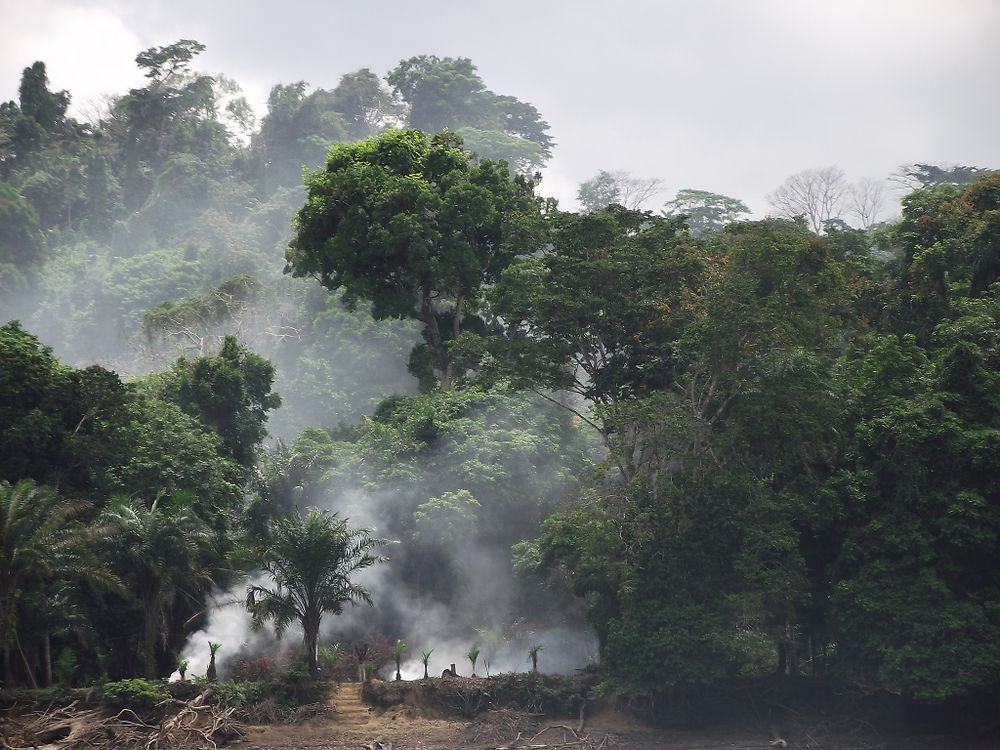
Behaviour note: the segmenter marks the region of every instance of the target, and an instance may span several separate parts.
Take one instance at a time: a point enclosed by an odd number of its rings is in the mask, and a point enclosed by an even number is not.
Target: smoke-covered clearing
[[[516,611],[515,592],[519,584],[511,570],[509,550],[485,547],[473,540],[453,545],[447,550],[450,563],[460,572],[461,591],[455,592],[458,605],[443,602],[403,582],[401,574],[406,561],[407,538],[395,535],[395,542],[385,550],[390,562],[363,570],[356,580],[371,592],[375,608],[346,606],[340,617],[327,613],[322,622],[320,644],[361,640],[381,633],[405,641],[408,650],[401,671],[404,678],[411,679],[424,676],[420,653],[432,649],[429,674],[439,674],[454,662],[460,674],[471,674],[472,666],[466,655],[472,645],[478,643],[481,651],[476,670],[479,676],[530,669],[528,649],[540,643],[539,672],[568,673],[597,661],[597,639],[578,625],[578,613],[554,614]],[[208,664],[208,640],[224,644],[216,659],[221,678],[227,676],[229,663],[237,656],[277,656],[302,647],[301,627],[290,627],[279,643],[270,628],[254,633],[248,613],[240,604],[210,608],[206,627],[191,636],[183,653],[192,675],[203,674]],[[333,487],[326,496],[325,508],[349,519],[351,526],[371,528],[376,536],[393,536],[384,519],[398,517],[399,506],[413,501],[394,493],[375,493],[352,487],[338,490]],[[212,597],[221,602],[244,599],[247,585],[272,583],[259,577]],[[380,672],[385,677],[394,676],[395,664],[382,664]]]

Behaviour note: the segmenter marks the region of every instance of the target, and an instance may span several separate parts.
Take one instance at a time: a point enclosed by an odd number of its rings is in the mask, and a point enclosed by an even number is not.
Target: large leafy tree
[[[181,358],[165,376],[160,390],[162,396],[177,403],[182,409],[213,429],[220,437],[227,456],[246,468],[253,465],[256,448],[266,435],[267,413],[281,405],[280,397],[271,391],[276,369],[269,361],[244,347],[232,336],[225,336],[218,354],[213,357]]]
[[[304,652],[311,675],[316,675],[318,636],[323,614],[340,614],[344,604],[373,603],[369,591],[351,579],[356,573],[384,560],[375,550],[387,544],[387,540],[372,537],[370,530],[353,528],[335,514],[312,509],[303,517],[294,515],[272,522],[261,555],[261,568],[273,580],[273,587],[254,585],[247,590],[246,606],[258,628],[272,619],[279,638],[290,624],[297,621],[302,625],[304,636]]]
[[[503,335],[491,338],[483,345],[468,339],[462,343],[488,352],[484,375],[509,378],[514,384],[541,392],[565,390],[584,398],[587,408],[578,415],[599,430],[625,478],[633,476],[637,457],[628,447],[618,451],[621,435],[615,425],[615,410],[628,398],[647,396],[670,385],[680,364],[675,343],[697,311],[699,292],[713,263],[687,236],[678,222],[614,206],[585,215],[567,214],[560,217],[552,237],[552,251],[511,264],[489,295],[491,309],[506,324]]]
[[[856,343],[843,367],[848,385],[846,449],[827,489],[838,512],[832,538],[842,540],[833,566],[832,617],[838,629],[847,668],[924,700],[942,700],[996,688],[998,627],[997,598],[1000,585],[992,564],[1000,544],[1000,509],[992,469],[997,462],[1000,308],[998,304],[996,255],[999,177],[985,174],[963,189],[946,183],[914,192],[904,200],[904,216],[894,233],[901,244],[901,261],[886,288],[891,314],[881,321],[883,330]]]
[[[332,149],[325,169],[309,178],[307,202],[297,215],[294,237],[286,253],[287,270],[297,276],[312,276],[329,290],[344,289],[344,301],[351,306],[362,300],[370,302],[374,318],[418,318],[423,324],[429,362],[424,371],[436,371],[444,388],[451,387],[456,367],[447,344],[459,335],[478,303],[483,285],[493,283],[516,256],[533,252],[540,246],[541,204],[533,195],[533,183],[520,176],[512,177],[501,164],[471,159],[455,136],[444,134],[430,137],[417,130],[391,130],[378,137]],[[419,366],[419,356],[410,362]]]
[[[493,351],[497,363],[515,382],[575,390],[594,406],[588,417],[601,430],[620,473],[620,484],[600,490],[601,501],[558,514],[545,523],[538,547],[522,549],[521,559],[563,574],[585,600],[616,681],[630,689],[653,690],[655,685],[709,681],[728,674],[790,665],[790,645],[807,585],[794,527],[803,491],[793,483],[830,453],[837,410],[831,375],[840,329],[841,277],[827,242],[789,221],[736,224],[710,242],[693,242],[671,219],[654,220],[616,208],[574,218],[566,235],[557,234],[550,254],[511,266],[492,297],[503,317],[516,325]]]

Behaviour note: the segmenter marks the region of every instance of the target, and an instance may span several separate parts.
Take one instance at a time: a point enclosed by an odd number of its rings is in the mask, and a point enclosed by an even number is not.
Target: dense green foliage
[[[202,597],[214,582],[225,580],[223,559],[231,550],[247,471],[234,461],[212,425],[185,413],[177,404],[156,397],[138,383],[123,384],[116,374],[95,366],[82,371],[65,365],[15,322],[0,328],[0,378],[5,424],[0,474],[2,485],[5,554],[0,572],[0,617],[3,621],[6,680],[12,682],[11,649],[15,646],[29,681],[35,681],[33,662],[40,662],[45,681],[52,680],[52,637],[87,643],[78,662],[90,674],[109,673],[115,675],[134,673],[140,655],[146,677],[154,678],[184,641],[184,632],[170,623],[187,620],[202,610]],[[243,405],[237,400],[215,413],[230,421],[240,418]],[[265,405],[272,403],[269,384],[264,378],[259,395]],[[263,435],[255,433],[245,446],[252,454]],[[217,357],[193,361],[196,371],[203,361],[210,369]],[[117,643],[112,654],[104,644]]]
[[[17,101],[0,105],[0,298],[5,324],[0,329],[0,636],[6,685],[166,676],[190,633],[203,623],[205,596],[256,565],[274,580],[251,587],[246,604],[257,622],[305,628],[303,680],[315,674],[319,619],[369,595],[351,574],[375,563],[381,540],[355,528],[358,521],[399,542],[383,571],[393,590],[366,621],[376,639],[424,648],[400,624],[424,597],[444,606],[461,626],[502,627],[522,615],[534,626],[580,614],[598,638],[605,686],[634,698],[774,671],[790,678],[833,676],[931,702],[1000,691],[1000,481],[1000,175],[978,168],[914,164],[901,174],[915,186],[896,225],[856,231],[836,217],[808,228],[802,218],[739,222],[747,208],[736,198],[684,189],[659,213],[639,210],[661,183],[603,171],[581,187],[582,213],[566,213],[537,195],[533,171],[552,154],[548,126],[533,106],[489,91],[470,60],[422,56],[403,61],[382,81],[367,69],[346,74],[331,91],[298,82],[274,86],[259,125],[233,82],[191,69],[203,45],[183,40],[138,54],[147,83],[117,98],[89,125],[68,116],[69,93],[51,91],[42,62],[25,69]],[[155,683],[119,682],[120,700],[140,700]],[[482,583],[513,567],[522,577],[502,591]],[[316,507],[352,511],[349,520]]]
[[[533,195],[533,184],[521,177],[511,177],[503,163],[471,160],[456,137],[444,134],[429,138],[418,130],[391,130],[380,136],[331,150],[325,169],[309,178],[307,202],[295,218],[296,233],[287,252],[287,270],[299,277],[312,275],[328,290],[343,289],[345,303],[370,302],[374,318],[416,318],[423,322],[426,345],[413,351],[409,369],[425,383],[433,383],[436,374],[446,389],[452,384],[455,368],[447,344],[476,321],[466,311],[477,307],[482,287],[494,281],[517,255],[539,244],[540,205]]]

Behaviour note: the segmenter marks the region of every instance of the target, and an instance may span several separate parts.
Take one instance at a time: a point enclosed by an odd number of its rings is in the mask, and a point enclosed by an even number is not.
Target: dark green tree
[[[422,323],[431,367],[445,388],[450,388],[457,372],[447,345],[459,335],[478,303],[483,286],[494,282],[517,255],[533,252],[540,245],[541,205],[533,193],[533,183],[521,177],[512,177],[503,166],[492,162],[471,160],[456,137],[443,134],[431,138],[416,130],[391,130],[378,137],[332,149],[325,170],[309,178],[307,204],[297,213],[295,236],[288,249],[286,270],[296,276],[312,276],[329,290],[343,289],[345,303],[371,302],[374,318],[418,318]]]
[[[267,413],[281,405],[280,397],[271,391],[275,375],[274,366],[267,360],[243,346],[232,336],[225,336],[218,356],[193,359],[181,358],[164,377],[160,391],[162,396],[178,404],[185,412],[194,416],[217,433],[221,439],[226,455],[244,467],[252,467],[257,447],[266,435]]]

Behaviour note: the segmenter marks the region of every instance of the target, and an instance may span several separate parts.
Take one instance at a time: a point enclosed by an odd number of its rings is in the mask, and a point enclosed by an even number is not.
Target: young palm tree
[[[397,681],[401,680],[401,672],[400,670],[402,658],[407,648],[407,644],[400,639],[398,639],[395,644],[393,649],[396,666],[396,674],[395,678]]]
[[[476,666],[480,652],[480,647],[477,641],[466,654],[472,665],[472,677],[476,676],[475,672]]]
[[[190,493],[177,492],[165,502],[160,496],[149,507],[142,501],[115,496],[101,517],[104,523],[116,528],[112,541],[115,566],[132,590],[140,593],[143,609],[144,674],[148,680],[157,678],[156,653],[158,640],[165,646],[173,605],[181,594],[199,598],[213,583],[207,559],[211,553],[212,536],[207,526],[191,509],[194,499]]]
[[[276,634],[279,638],[293,621],[300,621],[304,634],[304,647],[310,675],[315,676],[317,664],[317,641],[322,616],[326,613],[340,614],[345,603],[372,603],[369,592],[351,580],[352,574],[386,559],[372,550],[387,544],[388,540],[372,538],[370,530],[350,528],[345,520],[335,514],[311,509],[306,517],[294,516],[277,520],[270,525],[270,538],[262,551],[261,562],[263,570],[273,578],[274,588],[252,585],[247,592],[246,605],[258,629],[268,620],[273,620]]]
[[[543,644],[537,643],[529,647],[528,657],[532,664],[532,673],[537,675],[538,671],[537,663],[539,654],[544,648]]]
[[[424,669],[424,680],[429,678],[428,670],[430,657],[434,650],[433,648],[428,650],[422,651],[421,655],[421,659]]]
[[[14,682],[10,648],[18,641],[18,602],[24,599],[22,592],[29,590],[41,590],[48,582],[69,581],[85,581],[120,589],[121,584],[97,556],[95,542],[107,531],[99,526],[85,526],[78,520],[87,509],[85,504],[62,498],[53,491],[25,479],[13,486],[0,482],[0,649],[3,655],[4,681],[8,687]],[[28,669],[28,680],[33,679]]]
[[[221,643],[209,641],[208,643],[210,651],[210,661],[206,673],[206,681],[213,682],[217,681],[217,677],[216,656],[218,651],[221,647]]]

